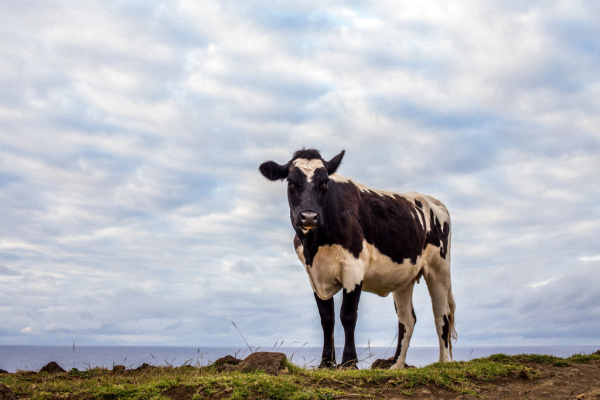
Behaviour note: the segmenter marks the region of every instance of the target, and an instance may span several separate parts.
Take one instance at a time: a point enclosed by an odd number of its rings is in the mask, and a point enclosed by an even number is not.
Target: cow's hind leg
[[[411,282],[403,288],[393,293],[394,304],[398,318],[398,324],[399,328],[398,335],[398,342],[396,352],[394,358],[395,363],[390,369],[395,369],[404,368],[405,364],[406,356],[409,345],[413,332],[416,321],[416,315],[415,315],[412,301],[414,282]]]
[[[451,339],[456,338],[456,333],[454,327],[454,318],[455,304],[451,289],[450,272],[449,262],[440,258],[426,268],[425,269],[424,277],[426,281],[428,290],[430,294],[440,349],[439,362],[446,362],[452,360],[452,346]]]
[[[334,343],[334,334],[335,318],[334,301],[333,297],[328,300],[323,300],[318,297],[316,293],[314,295],[316,300],[321,320],[321,324],[323,329],[324,341],[323,350],[319,368],[331,368],[335,365],[336,359]]]

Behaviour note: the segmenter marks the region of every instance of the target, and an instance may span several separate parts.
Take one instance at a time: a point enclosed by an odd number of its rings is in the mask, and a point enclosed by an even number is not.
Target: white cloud
[[[596,177],[600,167],[598,57],[597,5],[576,1],[513,3],[375,2],[366,7],[350,3],[177,2],[169,4],[130,1],[117,4],[33,1],[8,4],[0,10],[0,210],[4,220],[0,228],[0,343],[69,343],[75,338],[96,343],[231,344],[240,340],[229,322],[234,319],[256,346],[286,339],[320,344],[319,322],[308,282],[292,248],[287,203],[282,185],[263,180],[256,167],[268,158],[283,163],[301,146],[318,147],[328,159],[346,148],[347,153],[340,172],[376,188],[402,191],[417,190],[437,196],[447,204],[453,217],[453,274],[461,344],[576,342],[595,338],[580,324],[560,325],[562,312],[576,319],[596,318],[591,293],[576,301],[570,296],[598,286],[596,237],[600,234]],[[364,294],[357,341],[388,345],[396,330],[392,301]],[[419,321],[414,344],[436,344],[427,292],[419,285],[415,297]]]

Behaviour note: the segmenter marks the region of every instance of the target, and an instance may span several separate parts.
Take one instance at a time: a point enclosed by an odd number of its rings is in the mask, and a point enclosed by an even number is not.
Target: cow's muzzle
[[[309,230],[315,228],[316,228],[320,221],[319,214],[313,211],[305,211],[300,214],[300,227],[305,230]]]

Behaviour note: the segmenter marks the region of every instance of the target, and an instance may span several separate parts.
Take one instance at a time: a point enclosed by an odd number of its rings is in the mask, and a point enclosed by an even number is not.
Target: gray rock
[[[238,369],[243,372],[264,371],[269,374],[276,375],[284,368],[283,365],[286,358],[285,354],[278,352],[256,352],[247,357],[239,364]]]

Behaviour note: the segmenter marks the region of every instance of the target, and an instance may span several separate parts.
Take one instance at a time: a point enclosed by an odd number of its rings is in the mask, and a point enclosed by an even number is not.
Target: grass
[[[392,386],[408,396],[416,386],[433,385],[461,393],[476,394],[478,389],[499,378],[512,375],[528,379],[537,379],[541,373],[530,363],[544,363],[559,366],[566,366],[600,359],[600,355],[574,355],[568,358],[540,355],[522,355],[510,356],[498,354],[486,358],[475,359],[467,362],[437,363],[421,368],[398,370],[317,370],[300,368],[288,362],[280,376],[272,376],[261,372],[246,374],[235,372],[217,373],[213,367],[198,368],[189,366],[177,367],[171,366],[152,368],[141,371],[131,370],[114,374],[109,369],[91,368],[85,371],[72,370],[68,373],[51,374],[20,371],[14,374],[0,375],[0,382],[8,386],[16,395],[34,400],[64,398],[81,399],[166,399],[163,394],[168,389],[178,387],[189,390],[196,399],[215,397],[237,399],[331,399],[343,395],[368,398],[373,397],[373,389]]]

